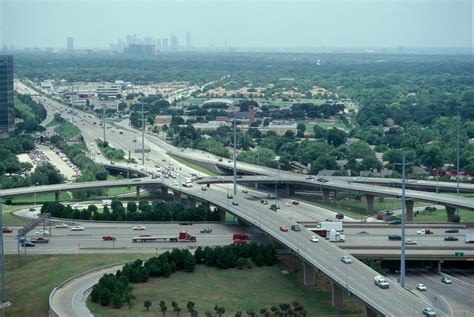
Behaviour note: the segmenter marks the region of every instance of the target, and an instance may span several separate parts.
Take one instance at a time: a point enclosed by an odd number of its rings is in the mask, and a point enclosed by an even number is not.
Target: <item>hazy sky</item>
[[[409,47],[472,47],[473,12],[471,0],[326,0],[301,1],[277,0],[243,0],[239,1],[223,0],[216,1],[204,0],[151,1],[137,0],[59,0],[53,1],[31,0],[0,0],[0,44],[14,45],[18,48],[27,47],[50,47],[65,48],[67,36],[74,36],[75,48],[108,47],[109,44],[134,33],[141,37],[163,38],[174,34],[178,37],[180,44],[184,44],[186,31],[192,32],[192,45],[197,46],[224,46],[225,42],[234,47],[266,47],[279,48],[302,47],[395,47],[402,45]]]

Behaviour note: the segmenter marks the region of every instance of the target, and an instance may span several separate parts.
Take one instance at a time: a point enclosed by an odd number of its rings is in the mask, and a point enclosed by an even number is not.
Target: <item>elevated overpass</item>
[[[344,191],[358,192],[366,196],[367,204],[367,210],[370,215],[373,211],[374,196],[383,197],[401,198],[402,194],[401,189],[356,183],[350,183],[335,179],[331,179],[323,182],[316,179],[309,179],[302,176],[288,175],[283,175],[279,176],[239,176],[236,181],[240,184],[285,184],[288,197],[295,191],[295,185],[301,185],[321,190],[323,197],[325,201],[329,200],[330,192],[343,190]],[[445,206],[448,214],[448,221],[451,221],[454,216],[456,208],[460,208],[472,211],[474,211],[474,199],[470,198],[412,190],[406,190],[407,206],[407,218],[409,221],[413,220],[413,211],[414,201],[421,201]],[[210,184],[229,183],[233,182],[233,177],[229,176],[221,176],[217,177],[206,177],[198,179],[195,183],[202,184]]]
[[[368,310],[372,315],[395,316],[422,316],[422,310],[426,305],[421,299],[408,291],[391,282],[389,289],[383,290],[374,285],[373,279],[378,273],[356,259],[351,265],[346,265],[340,261],[341,256],[348,253],[335,245],[323,239],[318,243],[312,243],[308,238],[313,234],[308,230],[284,232],[279,230],[280,225],[291,226],[294,222],[290,219],[267,209],[261,210],[259,202],[249,200],[239,196],[234,199],[239,205],[230,204],[224,192],[214,187],[208,189],[204,195],[199,186],[187,188],[172,185],[171,180],[146,178],[133,181],[129,180],[66,184],[11,189],[2,191],[3,197],[13,197],[40,192],[57,192],[65,190],[79,190],[126,186],[160,185],[164,188],[169,188],[177,195],[183,194],[195,200],[200,200],[228,211],[247,222],[256,226],[297,255],[304,261],[304,279],[307,286],[315,283],[315,269],[320,270],[332,280],[333,305],[339,307],[343,305],[343,289],[347,289],[351,294],[364,302]],[[443,315],[442,311],[438,311],[439,316]]]

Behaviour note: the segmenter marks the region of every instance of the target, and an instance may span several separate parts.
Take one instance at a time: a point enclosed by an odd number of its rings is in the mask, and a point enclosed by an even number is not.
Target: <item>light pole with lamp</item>
[[[5,308],[9,306],[11,304],[7,301],[6,292],[6,285],[5,266],[4,251],[3,230],[3,213],[2,209],[3,201],[2,203],[1,192],[2,186],[0,183],[0,228],[2,229],[2,233],[0,235],[0,244],[1,254],[2,276],[2,303],[0,308],[4,309]]]

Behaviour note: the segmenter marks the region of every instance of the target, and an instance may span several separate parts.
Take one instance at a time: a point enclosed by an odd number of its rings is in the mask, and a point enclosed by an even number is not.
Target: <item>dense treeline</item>
[[[252,267],[254,263],[257,266],[269,266],[277,264],[278,260],[275,248],[270,245],[258,245],[254,243],[242,245],[232,245],[212,248],[210,247],[203,248],[199,247],[193,256],[189,250],[173,248],[171,252],[167,251],[157,257],[153,257],[144,262],[138,259],[131,263],[126,264],[123,269],[116,272],[116,274],[105,274],[93,288],[90,296],[93,303],[99,303],[103,306],[111,306],[115,308],[119,308],[126,304],[131,305],[134,297],[132,293],[133,287],[128,284],[133,283],[144,283],[148,281],[150,277],[155,278],[162,277],[167,278],[177,271],[193,272],[197,264],[204,264],[208,266],[215,266],[222,269]]]
[[[15,99],[15,117],[24,120],[21,122],[16,124],[15,129],[17,134],[24,132],[29,133],[37,131],[44,131],[44,127],[40,125],[42,121],[46,118],[47,114],[45,107],[40,103],[34,101],[30,95],[15,94],[15,96],[21,104],[19,105]]]
[[[126,209],[120,201],[114,199],[110,207],[104,206],[103,211],[99,213],[96,205],[89,205],[87,209],[80,210],[67,205],[51,202],[44,203],[41,209],[41,213],[51,213],[51,217],[86,220],[100,220],[123,221],[220,221],[220,214],[218,210],[211,210],[201,205],[197,207],[185,208],[182,204],[157,200],[153,201],[151,204],[147,201],[140,201],[138,205],[134,202],[128,202]]]

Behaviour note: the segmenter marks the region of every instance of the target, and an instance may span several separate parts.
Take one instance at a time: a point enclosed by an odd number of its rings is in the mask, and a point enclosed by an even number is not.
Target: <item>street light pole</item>
[[[103,140],[105,144],[106,141],[106,131],[105,114],[105,104],[102,104],[103,120]]]
[[[458,109],[458,115],[457,134],[457,165],[456,172],[457,170],[456,177],[457,184],[456,191],[457,195],[459,196],[459,182],[460,164],[460,115],[459,106]]]
[[[233,141],[234,139],[233,146],[233,188],[234,196],[236,196],[237,192],[237,185],[236,181],[237,179],[236,160],[237,155],[236,154],[236,147],[237,143],[236,132],[236,122],[235,115],[234,113],[233,126]]]
[[[144,135],[145,129],[144,112],[144,105],[142,102],[142,165],[145,165],[144,148]]]
[[[1,197],[1,192],[2,186],[0,183],[0,228],[2,229],[2,233],[0,235],[0,243],[1,255],[2,275],[2,305],[3,307],[7,304],[6,289],[5,268],[4,251],[3,230],[3,216],[2,205],[3,205]]]
[[[405,169],[406,165],[405,158],[405,153],[403,153],[402,164],[402,176],[403,180],[402,187],[402,217],[401,228],[402,234],[401,232],[402,237],[401,242],[401,253],[400,274],[400,286],[403,288],[405,284],[405,234],[406,212],[406,194],[405,196],[406,180]]]

